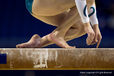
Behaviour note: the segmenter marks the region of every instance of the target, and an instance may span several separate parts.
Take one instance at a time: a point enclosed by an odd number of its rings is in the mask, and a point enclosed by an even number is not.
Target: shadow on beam
[[[57,49],[47,48],[43,48],[39,49],[31,48],[30,49],[26,48],[4,48],[0,49],[0,54],[6,54],[7,56],[7,64],[0,64],[0,70],[32,70],[93,70],[91,69],[96,70],[114,70],[114,49],[112,48],[85,48],[69,49],[63,49],[55,48]]]

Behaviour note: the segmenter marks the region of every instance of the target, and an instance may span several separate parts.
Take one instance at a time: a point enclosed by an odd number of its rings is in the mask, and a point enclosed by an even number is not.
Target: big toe
[[[24,43],[23,44],[19,44],[15,46],[18,48],[26,48],[27,45]]]
[[[21,44],[18,44],[17,43],[16,48],[21,48]]]

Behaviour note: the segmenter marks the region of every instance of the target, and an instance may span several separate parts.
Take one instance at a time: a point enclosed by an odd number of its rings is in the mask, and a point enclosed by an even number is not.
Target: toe
[[[16,48],[21,48],[19,43],[18,45],[17,43]]]
[[[25,48],[26,43],[25,45],[25,43],[21,44],[16,45],[16,48]]]

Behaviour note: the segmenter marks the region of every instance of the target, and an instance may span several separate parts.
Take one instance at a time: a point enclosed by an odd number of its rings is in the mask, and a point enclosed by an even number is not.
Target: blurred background
[[[84,74],[80,74],[80,71],[79,70],[34,70],[34,71],[28,70],[28,71],[25,71],[25,70],[19,70],[20,71],[10,70],[9,72],[8,70],[0,71],[0,75],[2,75],[2,76],[9,76],[10,75],[10,76],[85,76]],[[85,70],[82,71],[81,72],[92,72],[92,71],[85,71]],[[101,71],[101,72],[103,72]],[[86,76],[87,76],[87,75]]]
[[[0,1],[0,48],[15,48],[15,45],[21,43],[28,41],[31,37],[31,36],[35,34],[39,34],[41,37],[53,31],[56,27],[52,26],[51,26],[40,21],[31,16],[29,12],[27,10],[25,6],[25,0],[4,0]],[[96,0],[97,8],[97,13],[99,21],[99,24],[103,38],[100,47],[103,48],[114,48],[114,0]],[[86,43],[86,39],[87,35],[83,35],[85,36],[69,41],[68,43],[71,45],[75,45],[79,48],[84,48],[93,47],[94,49],[95,45],[91,46],[87,46]],[[46,46],[49,48],[58,48],[58,46],[54,45],[50,45],[52,46]]]

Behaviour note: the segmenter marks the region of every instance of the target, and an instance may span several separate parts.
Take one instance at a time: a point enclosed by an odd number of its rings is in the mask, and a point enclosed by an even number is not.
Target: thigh
[[[63,22],[67,15],[71,15],[71,12],[76,14],[77,16],[75,20],[77,24],[72,26],[74,28],[78,28],[78,25],[80,24],[78,24],[80,20],[81,20],[76,8],[77,7],[74,7],[70,9],[75,9],[75,11],[69,11],[71,10],[67,11],[66,11],[60,14],[53,16],[43,16],[37,15],[34,13],[32,13],[33,16],[38,19],[48,24],[56,26],[61,26],[62,21]],[[70,13],[69,14],[69,12],[70,12]]]
[[[32,12],[40,16],[52,16],[57,15],[64,12],[69,9],[75,6],[75,0],[34,0],[32,6]]]
[[[32,16],[36,18],[41,21],[50,25],[57,26],[58,27],[62,21],[65,16],[66,16],[67,12],[66,12],[53,16],[43,16],[37,15],[33,13],[32,12]]]

